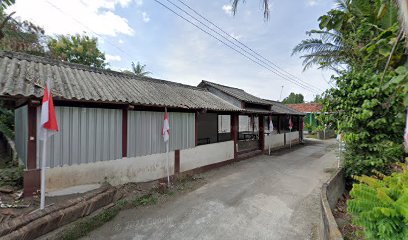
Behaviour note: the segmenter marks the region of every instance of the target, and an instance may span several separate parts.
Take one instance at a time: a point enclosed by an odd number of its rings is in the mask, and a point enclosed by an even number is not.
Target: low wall
[[[129,182],[145,182],[167,177],[167,171],[166,154],[163,153],[144,156],[127,158],[84,164],[68,166],[58,167],[47,169],[46,176],[46,182],[47,190],[59,189],[79,185],[107,182],[113,185],[123,184]],[[174,151],[169,152],[169,170],[171,176],[174,172]]]
[[[183,150],[180,150],[180,172],[183,172],[201,167],[217,163],[233,159],[234,157],[234,141],[228,141],[226,142],[216,143],[198,146],[197,147]]]
[[[297,131],[292,131],[294,132],[289,132],[285,133],[286,135],[286,143],[288,146],[290,142],[290,140],[292,144],[301,142],[299,140],[299,132]]]
[[[321,236],[323,240],[343,240],[343,238],[334,217],[332,213],[332,209],[334,209],[336,205],[338,200],[345,191],[345,187],[344,170],[339,168],[334,175],[330,179],[327,183],[323,184],[321,192],[321,207],[322,215]]]
[[[272,134],[272,136],[265,135],[265,139],[264,150],[268,150],[269,148],[269,143],[271,148],[271,149],[283,147],[285,144],[285,138],[284,134]]]
[[[336,137],[336,133],[335,130],[331,129],[327,129],[324,133],[324,131],[319,131],[318,134],[318,138],[321,139],[325,139],[334,138]]]

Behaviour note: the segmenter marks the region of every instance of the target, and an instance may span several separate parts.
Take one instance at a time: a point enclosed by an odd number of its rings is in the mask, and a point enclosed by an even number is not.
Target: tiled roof
[[[287,104],[287,106],[289,106],[291,108],[304,113],[317,112],[321,112],[322,110],[322,104],[318,103],[302,103],[300,104]]]
[[[43,86],[47,79],[51,79],[55,98],[63,100],[76,100],[115,103],[126,103],[138,105],[155,106],[163,106],[179,108],[200,109],[204,109],[224,111],[240,111],[240,108],[234,106],[204,89],[168,81],[150,78],[143,78],[118,72],[93,68],[77,64],[66,63],[45,58],[26,54],[0,51],[0,96],[29,97],[41,98],[43,94]]]
[[[287,114],[300,115],[304,115],[303,113],[291,108],[284,104],[280,102],[271,100],[265,100],[268,101],[271,105],[272,103],[272,112],[282,114]]]
[[[199,87],[201,87],[205,88],[206,85],[211,86],[241,101],[258,104],[266,105],[270,105],[271,104],[263,99],[262,99],[248,93],[241,89],[227,86],[203,80],[199,85]]]

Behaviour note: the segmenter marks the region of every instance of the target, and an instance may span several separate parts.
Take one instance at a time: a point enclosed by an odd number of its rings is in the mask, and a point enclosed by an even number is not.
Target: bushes
[[[5,109],[1,107],[1,101],[0,103],[0,132],[1,132],[6,136],[12,139],[14,138],[14,111]]]
[[[353,220],[354,224],[363,227],[366,239],[378,239],[391,240],[408,239],[408,171],[405,164],[400,172],[396,172],[389,176],[385,176],[377,172],[377,176],[372,177],[364,176],[355,178],[361,183],[353,184],[353,188],[350,194],[352,199],[348,201],[348,210],[353,216]]]

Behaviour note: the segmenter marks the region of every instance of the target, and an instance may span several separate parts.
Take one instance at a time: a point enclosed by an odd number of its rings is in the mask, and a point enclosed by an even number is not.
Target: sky
[[[29,20],[44,28],[46,34],[53,36],[60,34],[88,34],[98,38],[98,46],[105,54],[110,68],[114,70],[130,69],[132,62],[142,62],[153,77],[196,86],[203,80],[240,88],[258,97],[275,100],[281,100],[292,92],[302,93],[307,101],[311,101],[316,93],[296,85],[251,61],[200,30],[161,5],[157,1],[169,6],[193,22],[195,21],[170,4],[173,3],[183,7],[179,0],[35,0],[16,0],[16,4],[7,10],[16,12],[15,16],[22,20]],[[264,21],[261,0],[248,0],[240,4],[236,15],[231,14],[231,0],[181,0],[222,29],[287,72],[322,91],[330,87],[328,82],[334,73],[330,71],[323,71],[315,68],[303,71],[302,60],[298,55],[292,56],[292,49],[302,40],[307,38],[306,31],[318,28],[318,18],[334,6],[334,0],[271,0],[269,21]]]

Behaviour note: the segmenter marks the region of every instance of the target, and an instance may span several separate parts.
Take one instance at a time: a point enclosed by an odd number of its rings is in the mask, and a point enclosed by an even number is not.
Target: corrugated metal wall
[[[161,134],[163,122],[163,112],[133,111],[129,111],[128,116],[128,156],[133,157],[165,152],[165,145]],[[195,146],[195,113],[185,113],[169,112],[170,134],[170,150],[191,148]]]
[[[28,109],[26,105],[15,110],[15,143],[16,149],[18,156],[23,163],[25,166],[27,162],[27,154],[28,132]]]
[[[85,163],[118,159],[122,158],[122,110],[118,109],[87,108],[73,107],[56,107],[56,111],[60,132],[48,138],[47,159],[47,167],[53,167]],[[42,141],[37,141],[37,163],[42,156]],[[40,109],[37,110],[37,126],[40,126]]]

